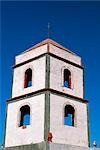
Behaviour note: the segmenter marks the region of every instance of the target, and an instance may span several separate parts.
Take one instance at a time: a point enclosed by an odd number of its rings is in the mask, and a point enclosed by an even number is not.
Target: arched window
[[[64,74],[63,72],[64,77],[63,86],[69,88],[71,88],[71,73],[68,69],[64,69]]]
[[[25,105],[21,107],[20,110],[20,125],[19,126],[29,125],[30,123],[30,107],[27,105]]]
[[[66,105],[64,109],[64,125],[74,126],[74,122],[75,118],[74,119],[75,115],[75,112],[74,108],[70,105]]]
[[[32,86],[32,70],[30,68],[25,71],[24,84],[24,88],[26,88]]]

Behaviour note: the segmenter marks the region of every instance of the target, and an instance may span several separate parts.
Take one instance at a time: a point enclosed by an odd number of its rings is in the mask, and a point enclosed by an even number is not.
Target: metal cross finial
[[[48,39],[50,36],[50,23],[48,23]]]

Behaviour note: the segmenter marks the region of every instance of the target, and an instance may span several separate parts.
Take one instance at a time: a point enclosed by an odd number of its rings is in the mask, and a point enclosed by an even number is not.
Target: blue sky
[[[3,144],[4,126],[5,115],[6,105],[6,100],[11,97],[12,72],[12,68],[11,68],[14,63],[14,57],[26,49],[39,42],[47,38],[47,25],[49,21],[51,25],[51,32],[52,30],[51,38],[64,46],[68,48],[77,54],[82,57],[83,62],[85,70],[85,84],[84,88],[85,94],[85,98],[89,100],[89,107],[90,129],[90,140],[91,144],[95,139],[97,142],[99,148],[100,146],[100,94],[99,96],[100,90],[100,66],[99,68],[100,62],[100,1],[94,2],[96,1],[83,2],[69,1],[71,2],[66,1],[60,2],[62,1],[50,1],[52,2],[46,1],[37,2],[31,1],[21,1],[23,2],[17,1],[2,1],[1,10],[1,38],[0,71],[1,72],[0,76],[1,80],[0,87],[0,100],[1,100],[0,104],[1,108],[0,119],[0,144]]]

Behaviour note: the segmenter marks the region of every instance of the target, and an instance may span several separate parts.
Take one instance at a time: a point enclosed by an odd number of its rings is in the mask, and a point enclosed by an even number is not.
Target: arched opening
[[[74,124],[75,117],[74,119],[75,115],[75,111],[74,108],[70,105],[66,105],[64,109],[64,125],[73,126],[74,126],[75,122]]]
[[[27,105],[25,105],[21,107],[20,110],[20,125],[18,126],[29,125],[30,125],[30,107]]]
[[[26,88],[32,86],[32,70],[30,68],[25,71],[24,84],[24,88]]]
[[[63,72],[64,77],[63,86],[69,88],[71,88],[71,73],[68,69],[64,69],[64,74]]]

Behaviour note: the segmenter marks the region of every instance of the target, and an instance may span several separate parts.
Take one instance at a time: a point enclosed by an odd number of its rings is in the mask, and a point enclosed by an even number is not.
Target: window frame
[[[31,126],[32,122],[32,114],[31,116],[32,112],[31,111],[32,111],[30,103],[25,103],[21,105],[18,110],[17,117],[17,127],[19,127],[19,128],[23,126],[20,126],[21,118],[21,113],[20,109],[24,106],[28,105],[30,109],[30,123],[29,125],[24,125],[27,126]]]
[[[31,67],[27,67],[29,68],[25,69],[24,74],[24,84],[23,82],[24,89],[25,89],[29,88],[33,86],[33,69]],[[31,86],[28,86],[28,81],[27,81],[26,80],[26,76],[25,78],[26,74],[26,72],[29,70],[31,70],[31,81],[30,79],[31,83]],[[27,83],[26,85],[26,81]]]
[[[63,117],[62,122],[63,120],[63,125],[69,127],[73,127],[71,128],[77,127],[77,110],[75,106],[76,105],[71,104],[73,103],[68,102],[64,104],[63,107]],[[65,112],[65,108],[68,104],[69,105],[73,108],[74,108],[74,127],[72,124],[72,126],[65,124],[64,123]]]
[[[64,68],[63,66],[61,70],[63,71],[61,71],[62,77],[61,76],[62,80],[62,86],[65,91],[66,89],[69,90],[73,90],[74,89],[73,80],[73,71],[68,67],[64,66]],[[64,71],[66,68],[69,72],[70,70],[71,76],[71,84],[70,88],[68,87],[64,87]]]
[[[63,86],[66,88],[71,88],[71,73],[68,69],[64,69],[63,76],[64,76],[63,79]],[[67,86],[65,86],[65,81],[67,84]]]

